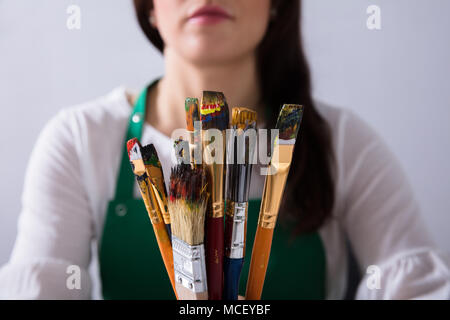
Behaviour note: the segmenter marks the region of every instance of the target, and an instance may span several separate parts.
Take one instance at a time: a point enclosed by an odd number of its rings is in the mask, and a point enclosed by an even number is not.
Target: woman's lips
[[[225,20],[231,20],[232,17],[226,10],[219,6],[215,5],[206,5],[196,10],[189,16],[188,21],[199,24],[214,24],[219,23]]]

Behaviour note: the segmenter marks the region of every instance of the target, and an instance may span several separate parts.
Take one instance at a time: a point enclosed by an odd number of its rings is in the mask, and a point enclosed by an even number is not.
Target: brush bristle
[[[214,128],[222,131],[227,129],[229,124],[229,112],[228,105],[225,98],[224,94],[220,92],[208,91],[204,91],[203,94],[202,101],[200,109],[200,117],[202,124],[202,129],[205,130]]]
[[[127,150],[129,157],[130,155],[130,153],[132,149],[135,144],[139,144],[138,145],[140,148],[141,146],[138,139],[137,138],[133,138],[133,139],[128,140],[127,145]]]
[[[235,128],[237,128],[245,130],[251,128],[255,129],[256,127],[257,117],[257,113],[254,111],[250,109],[241,107],[237,107],[232,109],[232,118],[231,125]]]
[[[130,161],[141,160],[143,160],[142,151],[142,147],[138,139],[134,138],[135,139],[132,139],[127,142],[127,146],[128,154]]]
[[[180,164],[173,168],[171,173],[169,195],[169,209],[171,221],[172,234],[190,245],[198,245],[203,243],[204,239],[204,222],[208,196],[206,190],[206,175],[202,168],[191,168],[191,166],[186,164]]]
[[[142,156],[145,164],[148,165],[152,165],[156,167],[161,168],[161,163],[160,163],[156,149],[152,143],[141,148]]]
[[[289,140],[296,139],[301,123],[303,116],[303,106],[299,105],[289,104],[285,104],[280,112],[277,122],[276,129],[280,130],[279,131],[279,139],[285,140]]]
[[[200,121],[199,106],[199,102],[197,98],[186,98],[185,103],[186,118],[187,126],[187,130],[193,132],[194,130],[194,125],[195,121]]]

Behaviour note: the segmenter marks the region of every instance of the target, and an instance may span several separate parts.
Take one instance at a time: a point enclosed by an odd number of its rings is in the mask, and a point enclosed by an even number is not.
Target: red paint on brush
[[[128,156],[130,156],[130,152],[134,145],[137,143],[139,144],[139,142],[137,138],[132,138],[134,139],[130,139],[127,143],[127,148]]]

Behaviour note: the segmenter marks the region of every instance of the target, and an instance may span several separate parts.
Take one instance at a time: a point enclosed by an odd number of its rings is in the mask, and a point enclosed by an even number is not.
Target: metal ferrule
[[[206,273],[205,254],[204,245],[192,246],[178,238],[172,235],[172,244],[174,264],[175,281],[195,293],[207,292],[207,282]]]
[[[211,155],[209,143],[209,137],[207,136],[205,131],[203,131],[204,138],[203,143],[204,154],[205,160],[204,166],[208,173],[208,178],[211,184],[210,191],[211,189],[211,197],[212,209],[210,213],[209,211],[209,216],[213,218],[222,218],[224,215],[224,203],[223,199],[224,193],[224,160],[225,144],[223,144],[223,150],[215,150],[216,153],[221,152],[220,156],[219,163],[208,161]],[[224,132],[222,132],[222,137],[223,139]]]
[[[212,205],[212,210],[210,213],[210,217],[215,218],[222,218],[224,215],[224,202],[213,202]]]
[[[154,197],[156,200],[158,204],[158,208],[160,211],[163,218],[165,224],[171,224],[170,215],[168,211],[168,207],[165,204],[165,202],[163,198],[165,198],[163,194],[162,196],[159,190],[158,190],[156,186],[152,183],[151,186],[153,193]]]
[[[157,204],[160,210],[160,212],[166,224],[170,224],[170,216],[168,211],[167,204],[166,194],[163,176],[162,172],[162,168],[160,168],[153,166],[147,166],[147,172],[150,179],[151,186],[150,187],[153,191],[154,197],[156,200],[155,205]]]
[[[234,202],[230,200],[227,200],[227,219],[231,219],[232,223],[232,228],[231,237],[228,242],[225,246],[225,253],[228,258],[238,259],[239,258],[243,258],[245,254],[245,249],[246,223],[248,211],[248,202]]]
[[[139,187],[145,206],[146,206],[148,213],[148,214],[152,224],[156,224],[161,222],[162,221],[162,217],[159,211],[159,210],[160,209],[155,206],[156,200],[153,193],[150,188],[148,181],[145,177],[141,177],[137,179]]]
[[[260,213],[258,221],[258,225],[261,227],[271,229],[275,228],[277,218],[283,194],[289,171],[293,153],[294,145],[288,144],[280,145],[275,149],[272,157],[270,166],[271,166],[270,170],[272,174],[267,175],[265,182]]]

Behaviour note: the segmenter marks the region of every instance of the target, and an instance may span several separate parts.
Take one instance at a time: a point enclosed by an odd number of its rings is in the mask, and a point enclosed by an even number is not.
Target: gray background
[[[450,236],[448,230],[450,223],[450,161],[448,161],[450,141],[450,89],[448,78],[450,71],[449,18],[450,0],[306,0],[304,4],[304,26],[305,42],[313,73],[315,97],[330,104],[352,109],[374,127],[388,143],[400,160],[411,181],[422,208],[427,226],[440,246],[450,253]],[[2,154],[0,161],[0,265],[8,260],[15,238],[25,168],[35,140],[46,122],[61,108],[93,99],[122,84],[138,90],[155,77],[163,73],[162,57],[148,44],[138,28],[130,0],[111,1],[107,0],[0,0],[0,147]],[[382,17],[382,31],[369,31],[366,26],[366,9],[371,4],[380,5]],[[81,6],[82,30],[70,31],[66,28],[67,8],[71,3]]]

